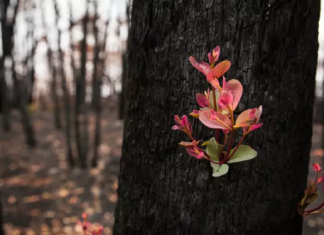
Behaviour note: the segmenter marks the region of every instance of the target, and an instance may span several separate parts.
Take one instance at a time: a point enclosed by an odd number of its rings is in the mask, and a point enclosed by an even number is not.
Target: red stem
[[[215,161],[205,156],[203,156],[203,158],[215,164],[220,165],[220,163],[219,162],[215,162]]]
[[[230,136],[230,140],[228,145],[226,157],[225,156],[224,162],[227,162],[229,160],[229,156],[231,148],[233,147],[234,139],[235,130],[232,130]]]
[[[217,106],[216,97],[216,92],[214,87],[212,87],[213,97],[214,110],[216,111],[218,110]],[[217,128],[215,131],[215,138],[218,143],[219,143],[220,139],[219,131]]]
[[[218,143],[220,143],[220,139],[219,130],[217,129],[215,129],[215,138]]]
[[[324,206],[324,200],[319,206],[313,209],[310,210],[306,210],[302,213],[304,214],[308,214],[320,209]]]
[[[242,143],[245,137],[245,134],[243,134],[243,135],[235,149],[233,151],[231,155],[230,155],[228,160],[232,159],[231,158],[235,153],[238,149],[239,147]]]
[[[220,160],[222,163],[223,159],[223,153],[226,143],[227,143],[228,135],[229,134],[225,133],[225,138],[223,146],[221,150]]]

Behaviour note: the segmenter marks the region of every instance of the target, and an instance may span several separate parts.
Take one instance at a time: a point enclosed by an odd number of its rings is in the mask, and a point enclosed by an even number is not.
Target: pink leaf
[[[185,147],[193,146],[195,145],[191,142],[182,141],[178,144]]]
[[[316,164],[313,164],[313,167],[314,171],[318,172],[321,171],[321,168],[319,164],[318,163],[314,163]]]
[[[180,124],[180,119],[178,115],[175,115],[174,117],[174,121],[179,124]]]
[[[198,159],[201,159],[204,155],[203,151],[195,146],[188,146],[190,147],[186,147],[186,150],[188,154]]]
[[[216,46],[213,50],[212,52],[208,53],[208,57],[210,64],[214,64],[218,59],[220,54],[220,47],[218,46]]]
[[[220,95],[220,97],[218,103],[221,109],[228,110],[228,108],[232,109],[233,111],[233,94],[225,90],[223,90]]]
[[[172,130],[181,130],[181,127],[177,125],[173,125],[175,126],[172,126]]]
[[[199,93],[197,94],[196,95],[196,100],[198,104],[202,107],[209,107],[209,101],[203,94]]]
[[[216,89],[219,90],[220,84],[219,86],[219,81],[217,79],[213,79],[208,82]],[[207,79],[208,81],[208,76]]]
[[[230,130],[232,129],[232,125],[230,119],[225,115],[221,113],[217,112],[216,112],[213,110],[205,110],[201,112],[199,116],[200,121],[206,126],[213,129],[221,129]]]
[[[205,62],[196,62],[198,61],[194,58],[196,57],[191,56],[190,55],[189,60],[192,65],[193,66],[201,72],[206,76],[207,76],[207,75],[210,71],[211,69],[209,64]]]
[[[188,120],[186,115],[183,115],[181,119],[181,125],[182,127],[186,127],[188,124]]]
[[[234,79],[227,81],[226,83],[226,88],[223,88],[227,91],[231,92],[233,95],[233,110],[235,110],[238,105],[240,100],[242,96],[243,90],[243,88],[241,84],[238,80]]]
[[[212,53],[208,53],[208,59],[211,65],[212,64],[215,62],[212,56]]]
[[[253,131],[260,128],[263,124],[264,123],[260,123],[252,125],[252,128],[251,126],[250,131]]]
[[[242,127],[251,125],[252,124],[254,123],[250,121],[252,120],[251,119],[250,117],[252,110],[253,109],[249,109],[244,111],[237,117],[236,124],[237,125],[238,125]]]
[[[226,60],[225,60],[216,65],[210,72],[210,74],[208,74],[208,78],[207,79],[210,83],[210,80],[215,78],[218,79],[224,75],[229,69],[231,65],[230,61]]]
[[[262,113],[262,105],[260,106],[259,107],[256,111],[255,116],[257,120],[259,120]]]

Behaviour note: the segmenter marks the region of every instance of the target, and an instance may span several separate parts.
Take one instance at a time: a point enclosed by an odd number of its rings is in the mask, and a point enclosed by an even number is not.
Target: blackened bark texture
[[[100,123],[101,117],[101,87],[102,67],[99,59],[100,45],[98,38],[98,33],[99,31],[97,25],[96,25],[98,17],[98,8],[97,3],[98,2],[94,1],[95,15],[95,19],[93,23],[93,29],[95,41],[95,44],[93,60],[93,66],[92,89],[92,107],[95,113],[95,123],[94,144],[94,148],[93,157],[91,161],[91,163],[92,167],[96,167],[98,163],[99,155],[99,147],[101,139],[101,121]]]
[[[64,100],[65,114],[65,127],[66,143],[67,147],[66,151],[66,157],[70,167],[72,167],[75,165],[73,156],[72,152],[71,133],[71,106],[70,95],[69,90],[67,86],[66,76],[64,68],[64,57],[63,52],[61,48],[61,31],[62,30],[58,29],[58,51],[60,63],[61,64],[60,69],[61,82]],[[54,4],[56,16],[56,24],[58,28],[59,12],[57,4],[55,0]]]
[[[84,17],[82,26],[83,32],[83,39],[80,48],[81,52],[80,67],[80,73],[76,78],[76,97],[75,114],[76,112],[75,125],[76,136],[77,150],[80,160],[80,164],[82,168],[86,168],[87,164],[88,146],[88,127],[87,112],[86,99],[85,101],[86,95],[86,85],[87,87],[86,77],[87,47],[87,36],[88,18],[89,18],[88,14],[88,10],[89,0],[87,0],[86,12]]]
[[[221,0],[162,1],[148,0],[134,0],[132,5],[131,26],[129,41],[129,71],[126,81],[126,104],[123,149],[121,163],[114,235],[195,235],[199,234],[262,235],[301,235],[301,218],[296,215],[296,206],[302,195],[306,182],[311,142],[315,76],[318,44],[317,39],[320,1],[296,0],[283,1]],[[232,66],[226,77],[236,78],[242,82],[245,91],[238,108],[238,112],[263,104],[264,110],[262,115],[263,127],[248,138],[247,143],[258,151],[258,157],[251,161],[231,165],[229,174],[219,178],[213,178],[209,162],[196,160],[188,155],[178,143],[186,138],[183,133],[171,131],[174,114],[187,114],[198,107],[194,95],[207,89],[206,79],[189,64],[188,57],[193,54],[202,60],[207,60],[207,52],[217,45],[221,47],[221,59],[232,60]],[[197,138],[206,137],[206,131],[194,121],[194,134]]]

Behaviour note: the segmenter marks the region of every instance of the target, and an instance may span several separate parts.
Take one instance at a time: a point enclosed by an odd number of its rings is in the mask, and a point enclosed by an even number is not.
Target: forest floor
[[[64,235],[81,234],[81,227],[77,225],[77,221],[81,219],[81,214],[85,212],[89,213],[89,219],[96,226],[103,225],[105,229],[104,234],[108,235],[112,234],[113,217],[117,196],[116,191],[118,184],[119,161],[121,155],[122,133],[122,121],[117,120],[115,111],[105,111],[102,115],[101,125],[102,141],[100,148],[100,160],[97,168],[82,170],[78,168],[70,169],[67,163],[65,155],[65,138],[63,133],[54,129],[52,113],[36,112],[32,115],[36,132],[37,146],[34,150],[25,146],[25,140],[18,114],[14,113],[12,119],[12,131],[8,133],[1,133],[0,140],[1,145],[0,166],[0,187],[4,208],[4,218],[6,235]],[[94,126],[94,115],[89,115],[89,132],[93,134]],[[89,139],[92,146],[93,138]],[[89,158],[91,159],[92,151],[90,151]]]
[[[105,226],[104,235],[112,235],[113,216],[117,199],[116,191],[118,184],[119,161],[121,153],[122,135],[122,122],[116,119],[116,111],[105,110],[102,115],[102,143],[100,147],[100,153],[101,157],[97,168],[83,170],[76,168],[70,170],[65,157],[65,138],[62,132],[54,129],[53,124],[52,113],[36,112],[32,115],[36,131],[37,145],[36,149],[29,149],[25,144],[25,140],[20,122],[19,114],[14,113],[12,119],[12,132],[0,134],[0,190],[4,207],[5,230],[7,235],[62,235],[81,234],[81,227],[76,224],[85,210],[89,214],[89,218],[95,227],[101,225]],[[322,125],[314,125],[313,146],[310,165],[310,177],[314,176],[311,169],[311,163],[316,162],[322,164],[324,153],[321,146]],[[320,215],[308,216],[304,223],[304,235],[324,235],[324,216]],[[94,124],[94,117],[90,114],[89,132],[93,134]],[[92,150],[88,156],[91,157]]]

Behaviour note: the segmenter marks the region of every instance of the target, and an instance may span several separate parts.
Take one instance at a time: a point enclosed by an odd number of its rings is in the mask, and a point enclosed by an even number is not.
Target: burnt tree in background
[[[163,235],[167,234],[186,235],[208,234],[255,235],[300,235],[302,219],[296,213],[296,206],[303,194],[306,183],[311,142],[315,76],[318,44],[317,40],[320,0],[260,1],[244,0],[222,1],[178,1],[134,0],[132,5],[131,26],[129,37],[129,70],[125,85],[126,104],[123,146],[119,178],[118,201],[115,216],[114,235]],[[247,143],[258,151],[258,157],[252,161],[232,165],[229,174],[213,179],[209,162],[196,160],[188,155],[177,143],[186,139],[185,134],[171,131],[174,114],[187,114],[198,107],[195,100],[195,93],[204,91],[208,85],[204,77],[191,66],[188,60],[189,55],[196,55],[201,60],[207,60],[207,55],[218,44],[221,48],[221,59],[232,60],[232,67],[226,75],[228,79],[237,78],[243,85],[245,91],[238,108],[238,112],[263,104],[264,110],[262,115],[263,127],[248,138]],[[194,121],[195,136],[203,137],[207,131]]]
[[[102,71],[103,67],[99,57],[100,49],[99,34],[99,30],[97,25],[98,21],[98,6],[97,1],[94,1],[95,16],[93,22],[93,31],[95,42],[93,54],[93,63],[92,86],[92,107],[95,113],[95,124],[94,143],[93,147],[94,147],[93,157],[91,161],[92,167],[96,167],[98,163],[99,153],[99,149],[101,138],[101,127],[100,123],[101,117],[101,85]]]
[[[46,52],[47,57],[48,71],[51,78],[51,84],[52,86],[51,93],[53,101],[53,105],[54,125],[57,130],[58,130],[62,128],[61,119],[61,108],[60,108],[58,96],[57,91],[57,82],[56,69],[55,64],[53,58],[53,53],[49,39],[49,35],[50,35],[47,30],[47,27],[44,14],[45,9],[43,5],[41,13],[44,32],[44,35],[46,39],[47,47],[47,54]]]
[[[80,50],[81,54],[80,61],[80,71],[76,77],[76,81],[75,112],[76,117],[75,118],[75,125],[76,139],[77,151],[79,156],[81,168],[85,168],[87,166],[88,144],[88,122],[86,100],[86,75],[87,69],[86,71],[87,53],[87,32],[89,17],[88,12],[89,0],[87,0],[86,11],[85,15],[82,20],[82,24],[83,38],[80,44]]]
[[[71,105],[69,89],[68,89],[65,71],[64,68],[64,57],[63,52],[61,46],[61,31],[58,27],[58,57],[60,62],[59,69],[60,74],[61,78],[61,84],[63,93],[65,112],[65,125],[66,145],[67,145],[66,152],[66,157],[70,167],[72,167],[75,165],[73,156],[72,151],[71,129]],[[54,0],[54,4],[56,16],[56,24],[59,28],[58,24],[59,16],[59,11],[57,3],[58,2]]]
[[[26,95],[27,101],[26,99],[27,104],[32,104],[33,100],[33,90],[35,82],[35,58],[34,60],[36,50],[38,43],[38,42],[35,38],[35,32],[34,34],[35,28],[34,15],[31,13],[35,12],[36,7],[34,1],[29,1],[31,2],[25,2],[25,11],[28,12],[28,16],[26,17],[26,21],[28,26],[28,30],[27,37],[29,36],[31,44],[30,46],[31,48],[29,52],[26,57],[26,62],[25,66],[26,70],[25,82],[24,83],[26,87]],[[29,41],[28,39],[27,42]]]
[[[17,103],[18,109],[21,115],[23,128],[25,133],[27,146],[34,147],[36,146],[36,142],[34,129],[32,120],[29,112],[27,108],[27,99],[28,99],[27,95],[25,81],[26,83],[26,77],[24,78],[20,78],[19,80],[16,70],[16,60],[14,56],[14,35],[13,33],[15,24],[15,20],[13,20],[12,25],[12,29],[8,30],[11,32],[11,40],[10,45],[9,45],[11,49],[10,53],[11,61],[11,74],[13,82],[15,98],[15,100]],[[13,19],[15,19],[17,14],[20,1],[18,0],[15,6],[14,5],[14,10]]]
[[[2,47],[2,55],[0,58],[0,100],[0,109],[2,116],[2,128],[4,131],[8,131],[11,129],[10,122],[9,114],[10,106],[10,102],[8,94],[9,88],[8,90],[5,75],[5,59],[10,56],[12,46],[11,42],[13,33],[13,25],[15,18],[11,21],[10,25],[7,21],[7,13],[9,6],[10,0],[4,0],[0,2],[0,9],[1,25]]]

